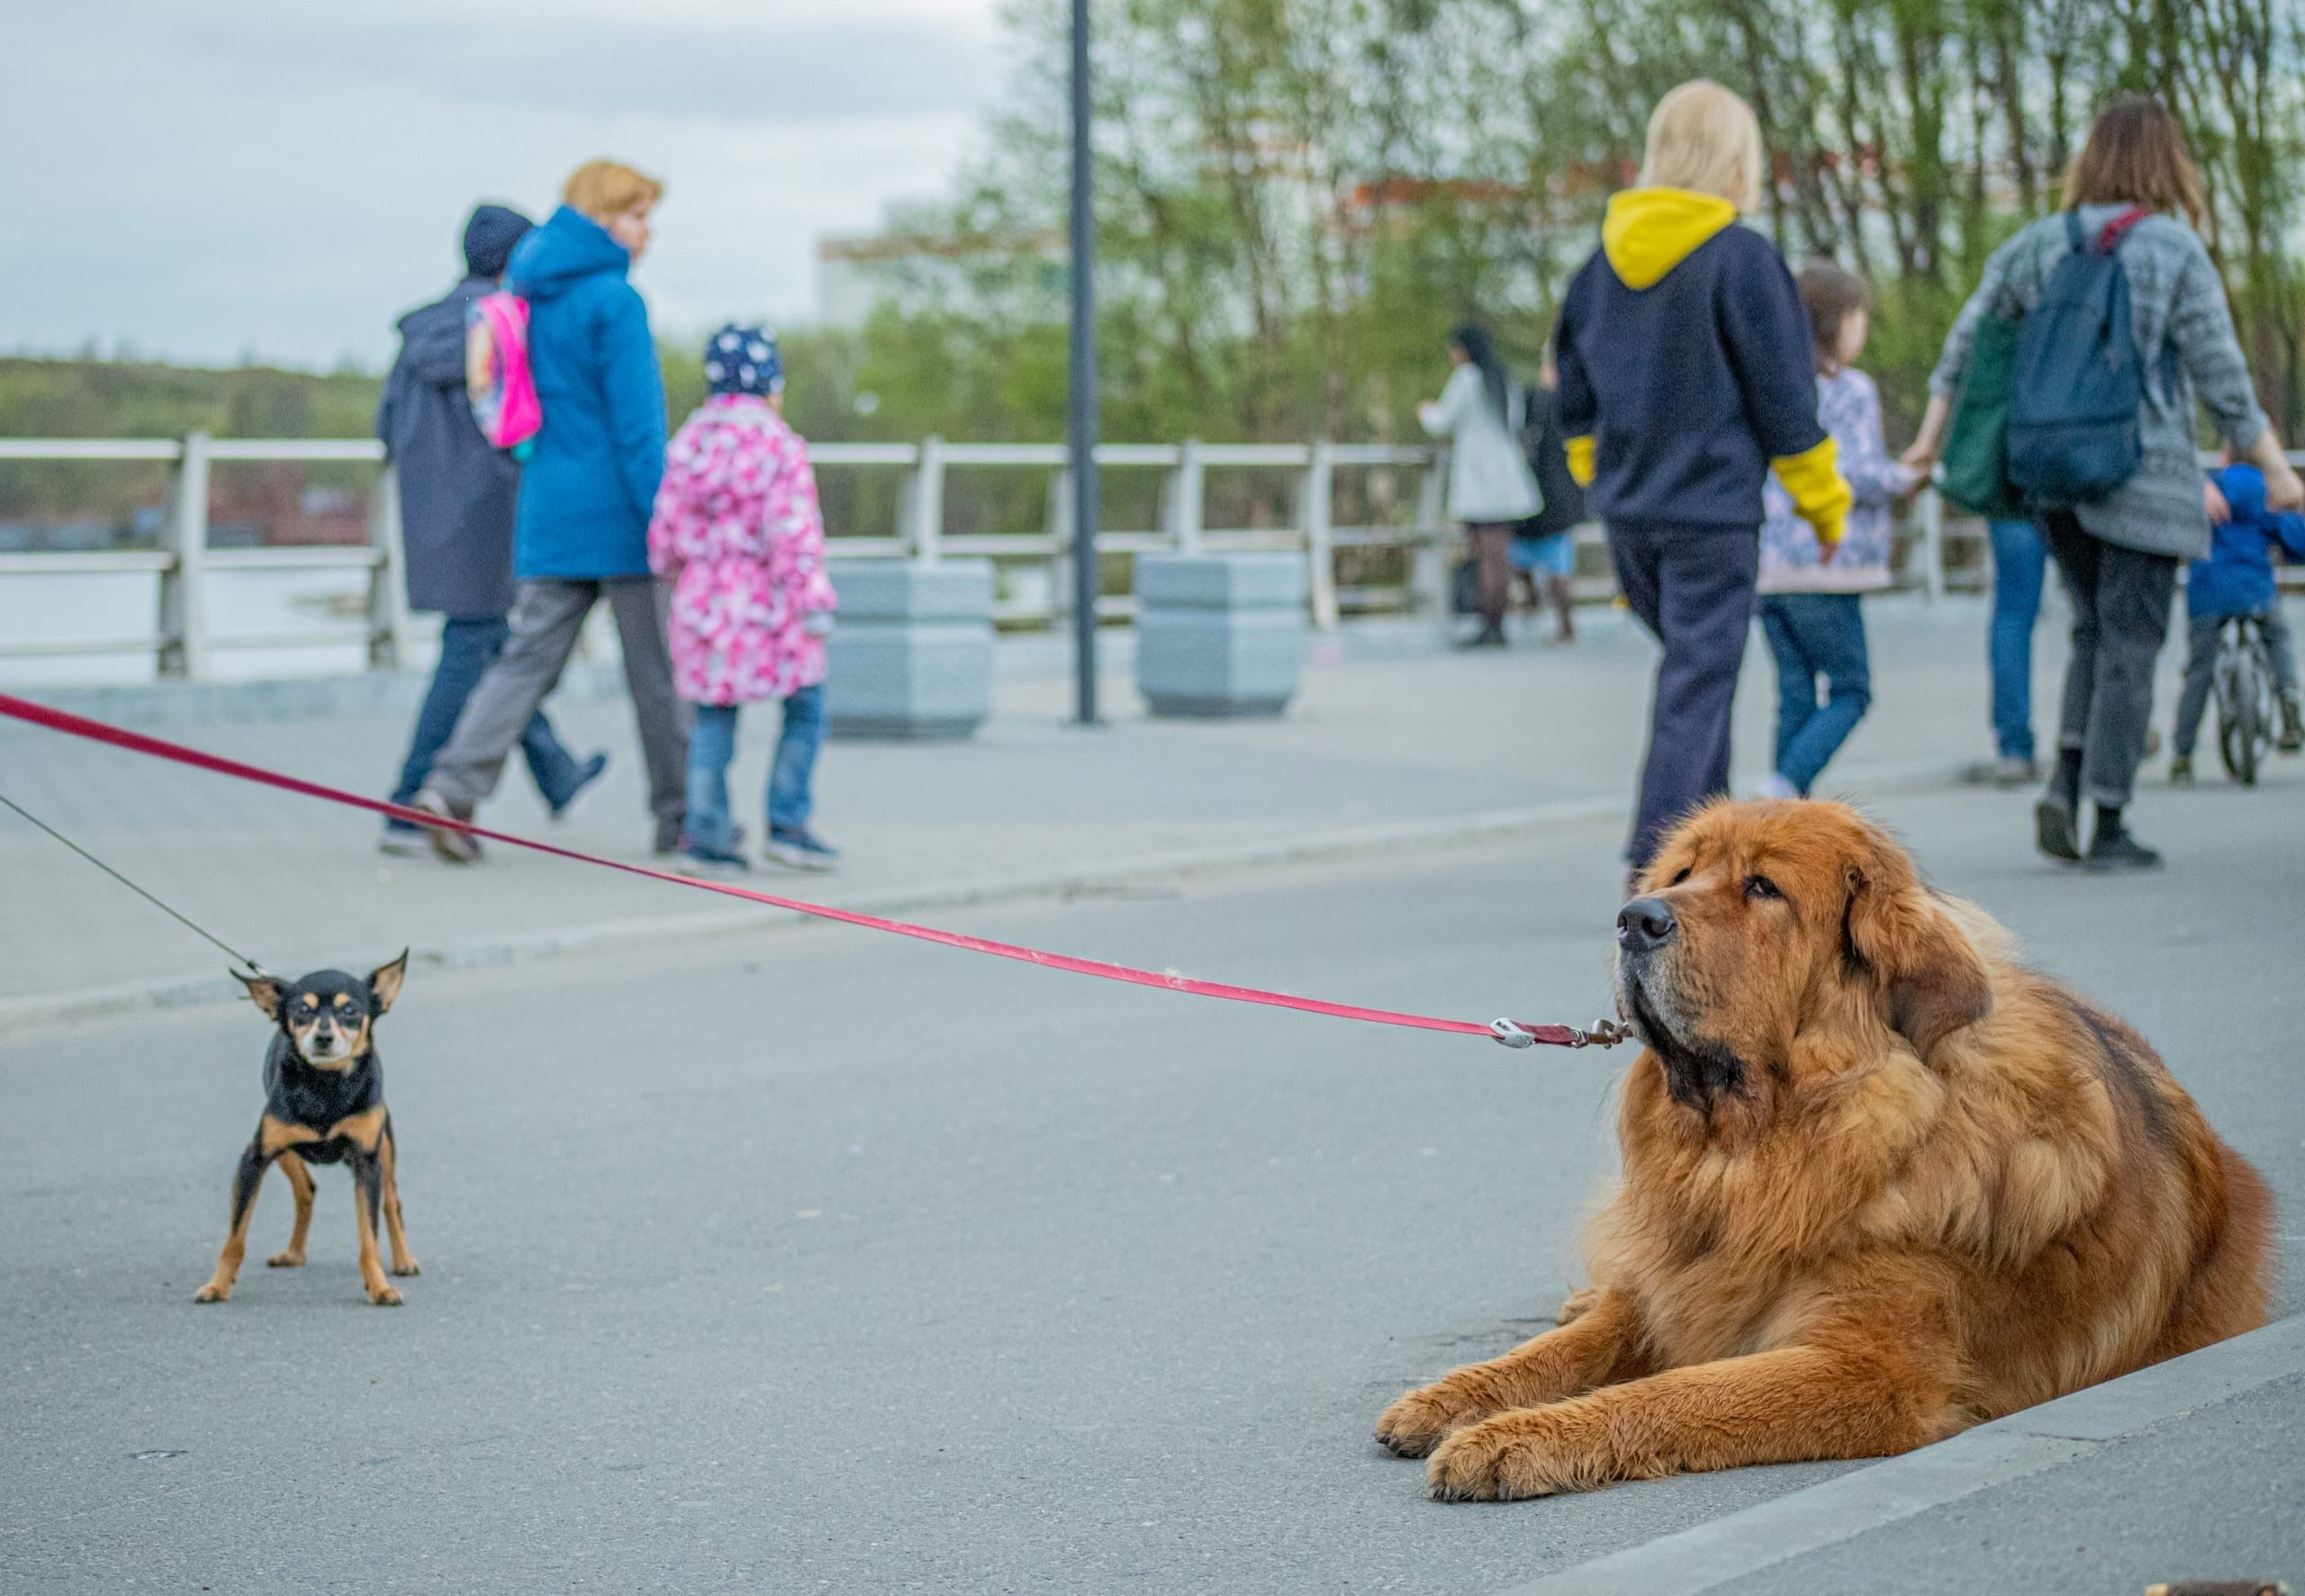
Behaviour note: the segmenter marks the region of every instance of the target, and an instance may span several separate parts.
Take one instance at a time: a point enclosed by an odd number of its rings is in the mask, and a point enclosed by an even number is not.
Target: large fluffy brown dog
[[[1648,1044],[1624,1084],[1619,1129],[1624,1172],[1586,1240],[1593,1287],[1571,1299],[1559,1329],[1401,1397],[1379,1419],[1378,1438],[1400,1455],[1429,1457],[1430,1490],[1440,1499],[1512,1499],[1749,1464],[1889,1455],[2263,1324],[2267,1313],[2271,1198],[2256,1173],[2218,1138],[2149,1046],[2125,1023],[2013,960],[2006,934],[1977,909],[1926,889],[1897,844],[1843,806],[1801,803],[1716,804],[1670,837],[1618,921],[1618,1007]]]

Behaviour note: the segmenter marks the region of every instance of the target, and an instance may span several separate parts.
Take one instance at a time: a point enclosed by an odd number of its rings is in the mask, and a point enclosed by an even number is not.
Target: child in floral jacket
[[[673,583],[668,637],[677,692],[697,708],[689,746],[685,848],[692,863],[707,870],[746,869],[739,828],[732,824],[725,774],[736,751],[738,707],[764,699],[782,699],[784,714],[767,792],[768,858],[800,869],[831,870],[839,855],[809,830],[814,767],[825,730],[826,636],[837,600],[825,568],[823,520],[806,444],[782,417],[783,373],[774,338],[757,327],[730,324],[707,341],[704,367],[710,396],[672,438],[646,541],[652,571]]]

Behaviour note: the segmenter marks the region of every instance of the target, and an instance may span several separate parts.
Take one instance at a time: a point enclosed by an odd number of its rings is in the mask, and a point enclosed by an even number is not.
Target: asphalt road
[[[221,1240],[230,1165],[256,1115],[262,1026],[249,1010],[193,1011],[51,1033],[0,1046],[0,1589],[13,1591],[1485,1590],[1535,1577],[1825,1478],[1844,1465],[1751,1470],[1505,1507],[1439,1506],[1368,1438],[1374,1414],[1400,1389],[1529,1334],[1572,1283],[1575,1224],[1610,1155],[1610,1089],[1623,1055],[1524,1052],[1120,987],[830,926],[782,926],[714,944],[447,975],[419,969],[383,1032],[411,1239],[425,1268],[398,1311],[366,1307],[357,1286],[347,1177],[324,1169],[309,1267],[267,1271],[290,1219],[285,1184],[267,1184],[240,1289],[221,1308],[190,1303]],[[2029,856],[2025,795],[1942,794],[1882,804],[1939,881],[2001,914],[2038,959],[2134,1019],[2286,1202],[2291,1312],[2304,1305],[2305,1095],[2297,1081],[2305,779],[2288,762],[2267,789],[2147,795],[2136,820],[2176,863],[2156,879],[2082,879]],[[1465,1017],[1593,1018],[1605,1000],[1614,821],[1488,847],[1184,884],[1174,891],[967,912],[963,929],[1151,967]],[[2127,1490],[2065,1513],[2127,1515]]]

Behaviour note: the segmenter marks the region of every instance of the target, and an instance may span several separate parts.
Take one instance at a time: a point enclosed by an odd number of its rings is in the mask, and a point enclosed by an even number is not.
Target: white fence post
[[[162,535],[163,546],[174,557],[160,582],[160,674],[203,681],[209,675],[203,562],[208,542],[210,459],[208,434],[197,430],[186,437],[176,476],[175,490]]]
[[[1434,448],[1419,483],[1415,536],[1410,546],[1411,609],[1431,609],[1447,615],[1449,598],[1448,567],[1442,546],[1445,509],[1445,493],[1449,455],[1445,446]]]
[[[1198,440],[1188,438],[1180,446],[1179,462],[1171,475],[1169,505],[1169,532],[1180,555],[1198,555],[1205,524],[1205,466]]]
[[[1047,564],[1051,578],[1050,613],[1052,626],[1069,617],[1074,584],[1071,579],[1073,518],[1072,474],[1068,466],[1058,468],[1052,475],[1048,491],[1046,519],[1050,536],[1053,538],[1056,551]]]
[[[1307,592],[1314,627],[1322,631],[1334,631],[1339,620],[1336,591],[1333,536],[1333,496],[1334,466],[1332,446],[1324,440],[1313,443],[1300,497],[1309,578]]]
[[[369,527],[370,543],[379,556],[371,570],[367,610],[369,668],[406,670],[411,663],[409,611],[405,582],[405,554],[396,468],[388,462],[380,471],[375,485]]]
[[[1935,603],[1943,598],[1946,589],[1943,528],[1943,500],[1937,488],[1932,484],[1923,489],[1917,505],[1921,529],[1924,592],[1928,602]]]
[[[910,518],[907,534],[914,559],[932,564],[939,560],[945,518],[945,461],[942,437],[929,436],[919,446],[918,463],[911,475],[908,502]]]

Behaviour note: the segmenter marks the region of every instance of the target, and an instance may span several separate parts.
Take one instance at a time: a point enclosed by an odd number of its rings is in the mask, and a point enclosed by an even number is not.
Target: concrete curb
[[[1614,1596],[1634,1590],[1645,1596],[1692,1596],[2017,1479],[2061,1466],[2115,1443],[2305,1370],[2305,1314],[1973,1429],[1954,1438],[1751,1508],[1501,1592],[1498,1596]]]
[[[1461,847],[1544,828],[1623,816],[1628,801],[1623,796],[1596,796],[1507,809],[1333,830],[1294,837],[1131,857],[993,878],[936,883],[825,899],[831,906],[890,916],[1040,898],[1097,894],[1152,881],[1198,879],[1239,870],[1363,857],[1384,852]],[[613,948],[654,944],[792,922],[789,912],[751,906],[682,915],[629,918],[571,928],[416,947],[411,957],[430,969],[459,969],[519,964]],[[130,1014],[230,1003],[240,996],[219,968],[216,972],[0,1000],[0,1040],[13,1040],[37,1031]],[[1958,783],[1958,769],[1932,762],[1854,767],[1835,784],[1859,796],[1939,789]],[[1758,785],[1758,777],[1739,783],[1746,790]]]

